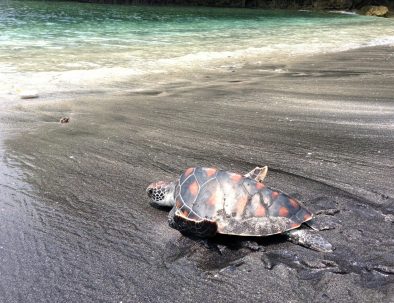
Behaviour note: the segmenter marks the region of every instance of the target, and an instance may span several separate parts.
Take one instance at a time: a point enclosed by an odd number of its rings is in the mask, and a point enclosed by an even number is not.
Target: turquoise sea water
[[[364,46],[394,43],[394,19],[377,18],[346,14],[255,10],[182,7],[145,7],[84,4],[72,2],[18,1],[0,0],[0,95],[13,96],[20,90],[33,89],[49,93],[90,89],[98,85],[107,85],[122,80],[138,81],[143,78],[144,84],[149,83],[150,75],[166,74],[168,79],[174,74],[226,69],[227,66],[237,67],[249,62],[260,63],[285,61],[290,58],[314,53],[331,52]]]

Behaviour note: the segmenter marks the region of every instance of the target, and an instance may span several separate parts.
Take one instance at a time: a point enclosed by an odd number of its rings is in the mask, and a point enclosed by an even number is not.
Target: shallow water
[[[156,83],[170,81],[183,74],[205,71],[227,70],[241,66],[247,62],[260,63],[287,61],[291,58],[313,53],[331,52],[363,46],[394,43],[394,20],[343,14],[239,9],[121,6],[35,1],[10,1],[0,2],[0,93],[3,98],[11,99],[22,91],[34,89],[43,97],[56,96],[61,93],[72,93],[97,89],[119,89],[117,82],[126,81],[136,89],[151,87]]]

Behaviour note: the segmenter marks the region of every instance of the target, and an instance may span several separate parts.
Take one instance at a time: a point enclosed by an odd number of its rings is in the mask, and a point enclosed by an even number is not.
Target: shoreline
[[[229,73],[239,72],[243,74],[245,70],[266,68],[266,73],[271,75],[286,73],[279,67],[289,66],[305,60],[343,53],[372,48],[389,47],[394,47],[394,42],[386,38],[382,38],[375,41],[371,41],[365,44],[337,50],[330,50],[326,52],[313,52],[302,54],[287,55],[280,63],[278,58],[274,59],[272,58],[265,63],[262,63],[267,55],[263,54],[263,59],[250,63],[257,60],[258,56],[247,58],[248,60],[237,58],[233,59],[240,59],[233,64],[224,61],[219,64],[218,62],[209,68],[208,66],[200,67],[196,69],[188,68],[181,72],[172,70],[167,71],[155,72],[152,74],[146,73],[135,75],[122,75],[120,79],[109,82],[100,82],[97,89],[93,87],[79,85],[79,89],[75,83],[71,84],[61,80],[65,75],[51,76],[51,81],[54,82],[50,87],[37,91],[30,87],[27,91],[31,90],[37,92],[39,96],[38,98],[24,100],[16,93],[8,92],[0,97],[8,101],[0,103],[0,107],[4,110],[12,108],[19,104],[24,105],[31,103],[32,105],[41,104],[49,104],[58,100],[66,100],[71,101],[76,98],[94,96],[98,94],[103,94],[107,96],[114,95],[122,95],[122,92],[127,91],[127,94],[141,94],[154,95],[162,89],[166,89],[166,85],[170,86],[178,80],[182,82],[204,81],[205,75],[215,77],[227,77]],[[62,85],[69,86],[62,91],[55,91],[53,87]],[[96,70],[81,70],[85,73],[94,73]],[[75,73],[77,70],[62,71],[62,73]],[[179,58],[171,58],[171,60],[180,59],[184,60],[184,56]],[[45,74],[55,74],[55,72],[42,72]],[[162,80],[167,77],[171,80]]]
[[[296,62],[246,66],[227,73],[193,75],[148,91],[127,91],[115,96],[76,96],[74,100],[51,102],[25,101],[2,115],[6,124],[2,131],[7,131],[2,164],[16,175],[2,169],[0,190],[4,195],[2,229],[10,231],[0,237],[4,261],[0,268],[5,277],[0,284],[5,299],[11,301],[18,296],[35,301],[55,301],[60,298],[76,301],[142,301],[183,302],[192,296],[197,300],[232,302],[235,297],[239,303],[257,300],[271,302],[329,300],[337,302],[389,302],[393,299],[394,239],[390,232],[394,219],[392,178],[394,139],[394,47],[382,46],[308,57]],[[331,254],[320,254],[275,238],[258,240],[262,249],[256,253],[236,246],[236,240],[213,240],[210,248],[182,236],[167,226],[166,212],[150,207],[145,192],[146,185],[155,180],[173,178],[188,166],[214,166],[239,172],[247,171],[258,165],[269,165],[267,184],[295,196],[313,211],[334,210],[336,215],[327,217],[335,222],[337,228],[321,232],[337,249]],[[71,117],[70,124],[62,125],[57,121],[63,114]],[[182,293],[174,297],[180,285],[185,285]],[[24,268],[15,275],[14,268]],[[33,290],[29,281],[36,281]]]
[[[92,4],[127,5],[154,6],[189,6],[193,7],[200,6],[212,7],[229,8],[259,9],[286,9],[291,10],[308,9],[318,11],[341,10],[347,11],[358,10],[363,6],[376,5],[387,5],[390,9],[394,8],[393,4],[389,3],[373,4],[368,4],[366,1],[362,6],[362,3],[327,3],[317,3],[320,1],[315,1],[315,3],[304,4],[293,1],[288,1],[287,5],[284,1],[277,3],[276,2],[264,3],[264,0],[240,1],[230,1],[230,3],[220,3],[216,4],[208,1],[188,1],[184,2],[180,1],[165,1],[165,3],[159,3],[160,1],[153,2],[148,0],[146,1],[120,0],[110,0],[105,3],[101,0],[73,0],[82,3]]]
[[[56,24],[49,13],[42,16],[57,25],[49,28],[37,40],[34,36],[34,30],[19,33],[5,28],[7,35],[11,35],[15,40],[4,41],[3,48],[4,54],[0,63],[0,99],[10,102],[16,101],[23,92],[37,91],[41,99],[53,99],[75,98],[92,93],[116,93],[128,83],[128,88],[137,90],[144,86],[149,90],[157,83],[161,83],[176,77],[187,78],[188,73],[200,74],[221,71],[225,74],[230,70],[236,70],[246,62],[276,63],[286,64],[291,61],[300,60],[313,54],[321,54],[368,46],[394,43],[394,33],[391,29],[392,21],[384,18],[372,18],[356,16],[342,16],[337,14],[289,13],[268,10],[264,12],[250,12],[242,10],[212,10],[204,8],[194,9],[161,9],[111,8],[107,9],[69,4],[61,4],[58,8],[56,2],[30,2],[26,5],[19,1],[11,1],[11,7],[4,6],[11,23],[17,21],[12,14],[13,9],[24,11],[30,16],[44,4],[49,10],[61,15],[62,9],[78,22],[91,22],[96,25],[104,22],[103,29],[92,31],[90,36],[62,19]],[[155,29],[146,33],[136,20],[143,17],[145,13]],[[114,38],[103,44],[94,44],[105,39],[107,30],[113,31]],[[75,38],[66,37],[71,33],[63,33],[60,24],[75,32]],[[163,13],[164,32],[154,20]],[[188,19],[192,16],[197,19],[196,25],[189,24]],[[235,30],[229,20],[230,16],[237,20]],[[116,18],[124,20],[121,27],[117,29]],[[140,35],[146,35],[146,44],[137,39]],[[97,11],[103,13],[94,18],[89,14]],[[81,12],[88,14],[87,21],[80,17]],[[51,40],[51,35],[60,36],[58,41]],[[286,22],[281,25],[279,21],[286,16]],[[190,34],[193,38],[188,42],[186,36]],[[339,27],[344,27],[338,33],[335,29]],[[45,23],[41,20],[39,25],[45,27]],[[181,12],[182,18],[175,17]],[[163,35],[167,38],[160,42]],[[305,19],[309,22],[297,22]],[[214,26],[207,26],[211,21]],[[217,40],[216,35],[223,37]],[[71,45],[79,45],[78,49]],[[13,45],[20,42],[21,46]],[[112,53],[107,50],[113,48]]]

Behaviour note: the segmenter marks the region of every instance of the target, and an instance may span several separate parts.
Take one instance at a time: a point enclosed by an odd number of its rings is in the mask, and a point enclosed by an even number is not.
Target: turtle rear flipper
[[[332,252],[333,248],[331,244],[321,236],[317,233],[313,231],[305,229],[295,229],[297,230],[292,230],[287,232],[288,239],[292,242],[317,251],[322,252]]]

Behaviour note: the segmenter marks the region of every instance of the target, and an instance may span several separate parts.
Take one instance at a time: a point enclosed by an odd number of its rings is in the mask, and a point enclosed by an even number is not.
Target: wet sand
[[[5,302],[307,302],[394,302],[394,239],[393,235],[394,209],[394,47],[375,47],[307,58],[286,64],[251,66],[238,70],[229,68],[228,73],[186,76],[146,91],[120,90],[119,95],[96,94],[48,103],[40,100],[27,101],[2,113],[3,141],[0,146],[2,155],[0,185],[1,200],[0,225],[0,294]],[[150,181],[174,178],[188,166],[213,166],[238,172],[247,172],[257,165],[268,165],[270,169],[266,184],[297,197],[312,210],[335,223],[337,228],[320,232],[337,248],[333,253],[323,254],[289,243],[281,237],[258,238],[259,251],[243,248],[238,237],[220,237],[206,243],[184,237],[167,226],[167,212],[149,206],[145,190]],[[72,117],[70,123],[62,125],[57,121],[64,115]]]

